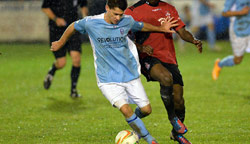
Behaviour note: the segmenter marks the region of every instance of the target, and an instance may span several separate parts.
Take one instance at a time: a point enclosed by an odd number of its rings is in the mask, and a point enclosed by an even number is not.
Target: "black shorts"
[[[178,65],[174,64],[171,64],[162,62],[158,59],[154,57],[148,56],[142,59],[140,59],[141,69],[142,74],[146,77],[147,81],[157,81],[153,79],[150,75],[150,71],[152,67],[156,64],[160,63],[172,74],[173,78],[173,84],[180,84],[181,86],[185,86],[184,85],[183,81],[182,76],[179,69],[178,70]]]
[[[71,36],[71,37],[63,47],[57,51],[53,52],[53,53],[56,59],[57,58],[64,57],[66,56],[66,52],[75,51],[77,51],[81,53],[81,43],[80,34],[81,33],[77,32],[75,34]],[[52,42],[59,40],[62,35],[64,32],[66,28],[60,28],[52,26],[50,26],[50,46]]]

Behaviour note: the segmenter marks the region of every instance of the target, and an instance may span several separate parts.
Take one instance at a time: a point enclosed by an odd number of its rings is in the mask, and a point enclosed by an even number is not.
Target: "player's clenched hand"
[[[152,55],[153,53],[153,49],[150,45],[146,45],[142,47],[142,51],[143,53],[147,53],[148,55]]]
[[[57,18],[56,21],[55,21],[57,26],[60,27],[66,26],[67,23],[66,22],[63,18]]]
[[[175,33],[175,31],[171,29],[179,25],[178,23],[177,25],[178,20],[174,20],[173,16],[172,18],[166,18],[162,21],[161,22],[161,23],[164,28],[165,32],[170,33]]]
[[[56,51],[60,49],[64,44],[62,42],[58,41],[54,41],[53,43],[52,41],[51,49],[49,50],[53,51]]]
[[[194,41],[193,39],[193,44],[195,44],[199,52],[202,53],[202,42],[200,40],[196,39]]]

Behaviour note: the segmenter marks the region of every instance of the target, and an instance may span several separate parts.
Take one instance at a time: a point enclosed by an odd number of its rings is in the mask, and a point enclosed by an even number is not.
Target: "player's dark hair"
[[[108,5],[110,9],[112,9],[116,7],[117,7],[124,11],[127,7],[128,6],[127,1],[128,0],[107,0],[107,5]]]

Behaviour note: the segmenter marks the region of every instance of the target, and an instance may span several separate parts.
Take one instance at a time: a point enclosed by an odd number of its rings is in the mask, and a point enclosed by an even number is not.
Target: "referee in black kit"
[[[78,20],[78,6],[80,6],[82,15],[84,18],[87,14],[87,0],[44,0],[42,4],[42,11],[49,17],[50,46],[53,41],[55,41],[59,40],[63,33],[66,29],[68,25],[77,20]],[[67,51],[69,53],[72,60],[71,79],[71,92],[70,96],[73,98],[77,98],[81,96],[78,94],[77,89],[77,82],[80,74],[81,60],[81,43],[80,34],[76,32],[69,40],[64,46],[64,47],[57,51],[53,53],[57,61],[53,62],[52,67],[48,72],[45,78],[44,83],[44,87],[45,89],[49,89],[50,87],[56,71],[63,68],[66,64],[66,55]]]

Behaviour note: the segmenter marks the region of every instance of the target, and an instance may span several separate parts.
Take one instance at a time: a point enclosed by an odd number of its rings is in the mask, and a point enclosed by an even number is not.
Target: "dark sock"
[[[185,119],[185,106],[184,109],[179,109],[181,110],[177,109],[175,111],[176,116],[183,122],[181,123],[183,123]]]
[[[160,94],[161,92],[161,97],[167,111],[169,120],[171,121],[176,116],[175,113],[174,107],[173,94],[172,96],[173,91],[173,87],[171,86],[162,86],[161,84]]]
[[[146,117],[147,115],[142,113],[139,107],[136,107],[135,111],[135,115],[136,113],[137,117],[142,118]]]
[[[77,83],[80,73],[80,67],[76,67],[72,66],[71,75],[71,91],[74,89],[76,89]]]
[[[54,76],[57,69],[54,63],[53,64],[51,68],[48,73],[48,74],[52,74],[50,75]]]

